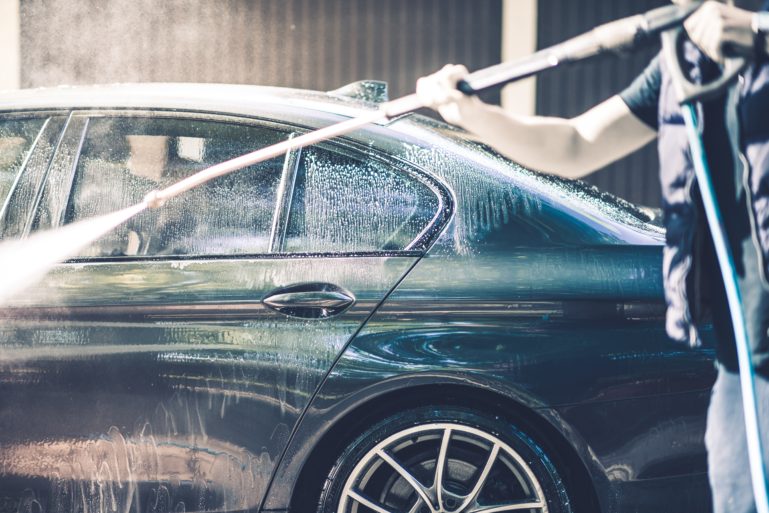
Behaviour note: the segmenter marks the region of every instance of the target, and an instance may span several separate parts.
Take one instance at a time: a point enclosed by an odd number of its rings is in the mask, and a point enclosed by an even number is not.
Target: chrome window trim
[[[288,152],[287,152],[282,173],[281,179],[277,193],[275,210],[268,249],[268,253],[281,253],[285,246],[285,240],[298,171],[302,153],[302,147]],[[296,134],[292,133],[291,138]]]
[[[419,250],[403,250],[399,251],[390,250],[386,251],[340,252],[337,253],[323,252],[269,253],[222,255],[167,255],[138,257],[116,257],[112,256],[104,257],[78,257],[70,259],[65,262],[79,265],[117,263],[155,263],[192,261],[197,262],[229,260],[237,261],[254,260],[287,260],[310,259],[332,259],[385,257],[392,258],[400,257],[407,258],[421,257],[426,252]]]
[[[129,108],[125,109],[111,108],[109,109],[78,109],[72,111],[72,115],[76,117],[99,118],[105,117],[183,119],[229,123],[248,126],[261,126],[289,133],[293,133],[297,127],[289,123],[284,123],[278,120],[249,115],[239,115],[190,111],[179,111],[167,109],[139,109]]]

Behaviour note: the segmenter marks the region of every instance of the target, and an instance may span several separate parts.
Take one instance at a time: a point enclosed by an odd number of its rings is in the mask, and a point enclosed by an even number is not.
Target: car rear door
[[[313,148],[260,164],[209,183],[159,209],[140,214],[86,248],[78,258],[54,267],[44,280],[0,308],[0,496],[20,510],[40,504],[44,510],[80,508],[118,511],[226,511],[256,508],[295,423],[338,354],[380,302],[420,257],[433,227],[445,216],[446,204],[438,184],[396,163],[348,145]],[[73,112],[35,204],[19,236],[103,214],[139,202],[145,194],[217,162],[289,138],[295,130],[275,123],[220,116],[154,112]],[[10,210],[26,212],[28,202],[11,202]]]

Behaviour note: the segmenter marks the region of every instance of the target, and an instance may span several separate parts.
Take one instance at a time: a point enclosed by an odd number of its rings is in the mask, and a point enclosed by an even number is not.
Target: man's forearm
[[[600,104],[581,116],[571,119],[535,116],[529,117],[512,115],[498,107],[485,104],[477,100],[462,102],[458,105],[462,126],[477,135],[496,150],[525,167],[569,178],[580,178],[634,151],[654,138],[655,132],[632,115],[618,96]]]
[[[461,110],[462,116],[461,126],[476,134],[486,143],[523,166],[540,171],[572,177],[583,176],[577,169],[571,169],[574,160],[577,132],[568,120],[560,118],[515,116],[496,106],[474,102],[473,109],[465,108]]]

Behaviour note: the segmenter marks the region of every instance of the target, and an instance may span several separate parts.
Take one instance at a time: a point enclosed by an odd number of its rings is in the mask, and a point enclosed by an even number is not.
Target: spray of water
[[[70,224],[64,227],[37,233],[24,240],[14,240],[0,244],[0,270],[2,270],[2,287],[0,287],[0,304],[4,303],[40,279],[58,263],[75,256],[85,247],[100,237],[147,208],[147,203],[141,203],[122,210]]]

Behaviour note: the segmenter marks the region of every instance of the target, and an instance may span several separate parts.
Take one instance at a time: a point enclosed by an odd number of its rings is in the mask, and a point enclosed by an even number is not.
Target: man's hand
[[[715,61],[720,63],[724,61],[725,56],[743,56],[750,57],[754,55],[755,35],[751,27],[753,12],[711,0],[706,2],[691,16],[687,19],[684,25],[691,40],[709,57]]]
[[[458,82],[466,77],[469,73],[465,66],[448,64],[434,74],[420,78],[416,85],[416,94],[425,106],[436,109],[447,122],[454,124],[461,124],[463,118],[462,114],[463,108],[471,107],[478,100],[462,93],[456,87]]]

